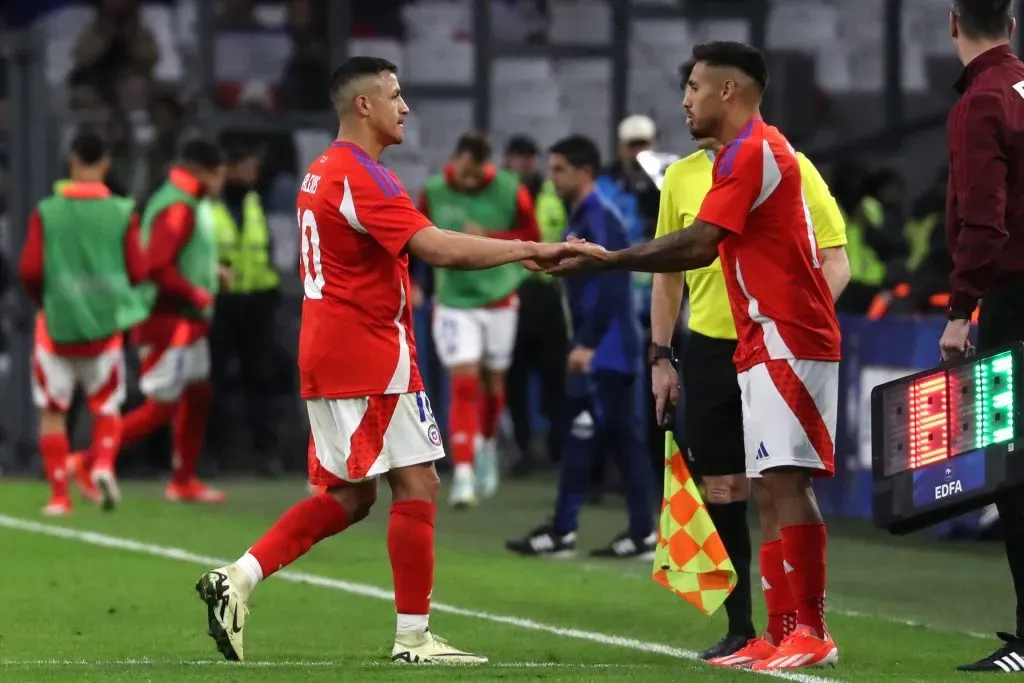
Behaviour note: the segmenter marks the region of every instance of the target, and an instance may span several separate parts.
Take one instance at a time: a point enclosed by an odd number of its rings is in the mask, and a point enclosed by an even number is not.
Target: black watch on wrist
[[[947,308],[947,320],[951,321],[960,320],[970,320],[974,312],[969,312],[958,310],[956,310],[951,307]]]
[[[676,359],[675,358],[673,348],[670,346],[663,346],[655,344],[651,344],[648,353],[648,361],[650,365],[654,365],[661,360],[667,360],[674,364]]]

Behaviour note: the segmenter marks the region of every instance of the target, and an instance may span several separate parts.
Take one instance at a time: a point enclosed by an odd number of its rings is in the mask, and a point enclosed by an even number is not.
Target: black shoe
[[[506,542],[506,549],[520,555],[538,557],[546,557],[561,559],[572,557],[575,553],[575,542],[576,534],[572,532],[563,535],[556,533],[551,524],[545,524],[532,531],[524,538],[517,540],[510,540]]]
[[[733,654],[745,647],[752,636],[746,636],[728,633],[717,643],[709,648],[699,653],[699,659],[707,661],[715,658],[728,656]]]
[[[992,654],[974,663],[958,666],[956,670],[968,672],[1019,673],[1024,673],[1024,640],[1016,636],[1000,631],[997,636],[1004,641],[1004,645]]]
[[[605,558],[631,558],[649,560],[653,560],[657,543],[657,535],[654,531],[642,538],[632,537],[628,531],[620,534],[606,547],[593,550],[590,554],[592,557]]]

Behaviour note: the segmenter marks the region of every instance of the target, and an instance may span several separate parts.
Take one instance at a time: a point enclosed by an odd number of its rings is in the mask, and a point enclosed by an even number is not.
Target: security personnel
[[[699,655],[709,661],[742,652],[755,633],[752,621],[750,569],[752,554],[747,517],[748,482],[746,474],[741,397],[733,357],[738,339],[720,262],[716,259],[712,265],[684,273],[668,273],[655,275],[652,294],[652,342],[650,360],[656,407],[662,413],[676,397],[680,381],[672,361],[672,340],[685,289],[689,291],[689,331],[682,360],[683,410],[690,468],[703,487],[708,510],[738,573],[739,582],[725,602],[729,632],[716,644]],[[701,150],[672,164],[666,172],[662,186],[656,238],[692,225],[713,182],[712,170],[718,143],[710,139],[696,141]],[[843,247],[846,240],[838,207],[819,173],[805,156],[798,154],[804,192],[821,255],[822,268],[835,298],[848,281],[849,268]],[[761,550],[763,568],[767,554],[778,551],[779,543],[772,511],[755,489],[765,542]],[[686,63],[681,70],[685,89],[692,65]]]
[[[266,472],[276,466],[271,459],[276,445],[275,427],[276,421],[272,402],[275,386],[274,363],[274,318],[278,303],[280,278],[272,263],[273,241],[260,196],[255,187],[260,171],[261,159],[259,149],[237,145],[227,149],[228,164],[225,184],[220,198],[211,198],[200,214],[212,223],[221,269],[222,288],[216,303],[216,314],[211,335],[214,389],[218,394],[231,388],[231,358],[238,358],[238,388],[245,397],[246,419],[259,458],[258,463]]]

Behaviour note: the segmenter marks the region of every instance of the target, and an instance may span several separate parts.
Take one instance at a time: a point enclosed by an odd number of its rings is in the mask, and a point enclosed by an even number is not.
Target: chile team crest
[[[440,447],[442,442],[440,432],[436,424],[437,423],[431,423],[428,428],[427,433],[428,439],[431,444],[437,447]]]

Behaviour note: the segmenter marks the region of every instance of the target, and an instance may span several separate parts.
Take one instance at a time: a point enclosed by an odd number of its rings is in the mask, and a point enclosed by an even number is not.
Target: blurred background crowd
[[[46,149],[35,149],[52,182],[62,176],[63,147],[71,132],[84,126],[100,132],[113,148],[114,165],[107,183],[114,192],[144,202],[167,175],[183,135],[198,129],[217,135],[229,161],[228,179],[220,198],[227,220],[264,230],[268,261],[281,276],[222,292],[212,341],[216,397],[203,466],[211,470],[258,472],[269,476],[305,468],[307,427],[296,390],[295,357],[301,290],[295,276],[298,245],[293,206],[300,174],[335,134],[325,89],[333,66],[344,53],[380,55],[397,63],[412,111],[404,145],[383,157],[415,198],[450,159],[462,133],[485,128],[493,153],[476,163],[502,165],[516,172],[532,196],[544,238],[559,239],[566,215],[544,180],[547,146],[569,133],[585,133],[599,142],[606,166],[600,186],[625,214],[634,242],[652,238],[659,190],[634,159],[644,149],[680,156],[694,151],[681,116],[678,68],[693,43],[712,38],[751,41],[767,50],[773,74],[765,115],[822,169],[846,219],[853,282],[838,305],[849,321],[926,320],[942,310],[949,263],[943,223],[946,178],[943,127],[959,67],[949,44],[944,0],[706,0],[490,0],[482,25],[479,0],[217,0],[0,1],[0,23],[5,49],[0,67],[0,287],[4,291],[0,332],[0,375],[12,383],[11,340],[30,335],[30,316],[12,277],[23,230],[10,207],[38,202],[12,159],[12,144],[30,135],[25,122],[44,128]],[[524,476],[557,460],[561,386],[567,350],[558,310],[535,308],[521,316],[509,389],[510,410],[503,423],[503,460],[511,473]],[[430,274],[418,270],[418,340],[442,426],[447,387],[429,335]],[[23,426],[0,418],[0,464],[10,470],[36,467]],[[154,473],[166,466],[165,434],[122,459],[125,472]],[[846,425],[850,469],[864,469],[863,425]],[[863,364],[913,369],[920,360],[910,355],[890,361],[862,359]],[[638,277],[635,286],[643,326],[650,282]],[[523,296],[558,287],[524,275]],[[652,462],[660,473],[660,438],[651,421]],[[18,101],[38,80],[45,83],[43,100]],[[595,497],[616,485],[598,469]]]

